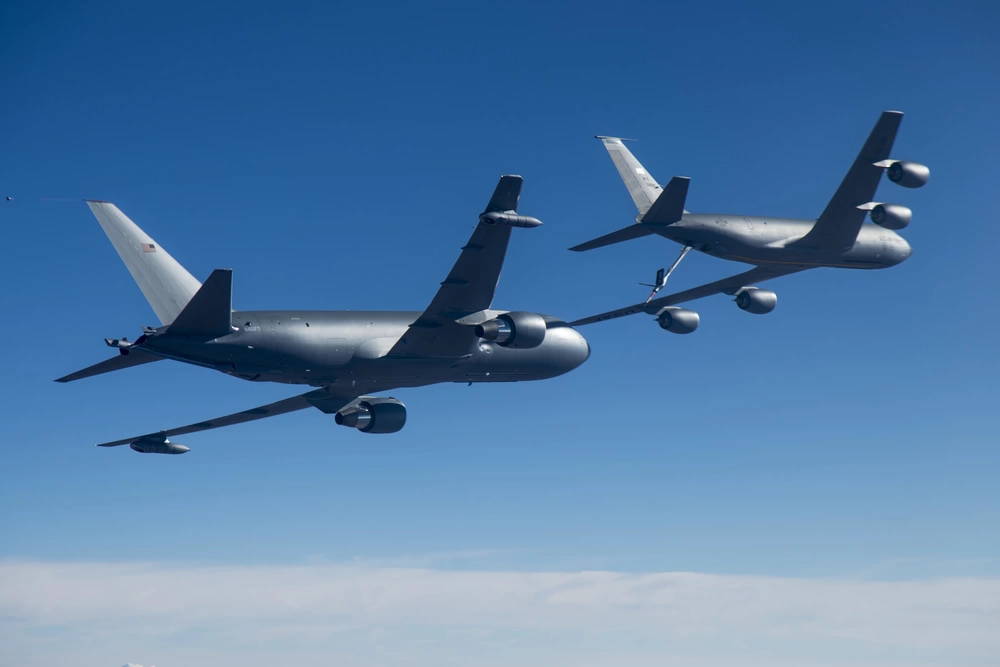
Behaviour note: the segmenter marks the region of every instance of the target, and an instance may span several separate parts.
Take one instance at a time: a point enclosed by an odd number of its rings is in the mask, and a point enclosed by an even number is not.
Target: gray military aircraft
[[[111,202],[86,201],[162,324],[146,328],[136,340],[106,339],[106,344],[117,349],[117,356],[56,380],[66,382],[167,358],[213,369],[247,380],[304,384],[317,388],[297,396],[227,416],[99,444],[106,447],[128,444],[141,453],[181,454],[190,450],[169,437],[240,423],[312,407],[334,416],[336,423],[368,433],[397,433],[406,424],[406,406],[396,398],[370,396],[373,392],[445,382],[503,382],[545,379],[569,372],[589,358],[588,341],[561,319],[537,313],[491,309],[491,305],[513,227],[536,228],[542,221],[517,213],[522,177],[503,176],[454,266],[424,312],[360,311],[232,311],[232,270],[216,268],[203,285]]]
[[[572,327],[643,312],[655,316],[661,328],[676,333],[692,333],[699,325],[699,313],[675,305],[722,292],[733,296],[739,309],[756,314],[772,312],[778,300],[775,292],[756,287],[753,283],[817,267],[876,269],[895,266],[911,255],[909,243],[895,232],[909,225],[912,210],[904,206],[873,201],[884,170],[891,181],[908,188],[922,187],[929,179],[929,168],[919,163],[890,159],[890,154],[903,113],[898,111],[884,111],[830,202],[815,221],[753,216],[689,213],[684,207],[690,178],[675,177],[662,189],[618,137],[600,137],[639,212],[632,225],[571,248],[578,252],[648,235],[660,235],[683,245],[680,254],[668,271],[660,271],[647,301],[570,322]],[[721,258],[756,265],[752,269],[724,279],[659,298],[654,298],[691,248]],[[875,224],[864,224],[868,213]]]

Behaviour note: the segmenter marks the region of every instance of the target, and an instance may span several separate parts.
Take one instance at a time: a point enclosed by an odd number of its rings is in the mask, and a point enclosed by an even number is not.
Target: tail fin
[[[684,207],[690,179],[686,177],[673,177],[665,189],[660,190],[656,199],[641,216],[636,223],[587,242],[571,247],[571,251],[584,251],[656,233],[658,229],[680,220],[685,211]]]
[[[640,215],[644,215],[650,208],[659,196],[661,190],[660,186],[624,144],[622,139],[617,137],[597,136],[608,152],[611,159],[618,171]]]
[[[87,204],[95,216],[146,299],[162,323],[167,325],[174,320],[200,288],[201,284],[168,253],[111,202],[87,200]]]

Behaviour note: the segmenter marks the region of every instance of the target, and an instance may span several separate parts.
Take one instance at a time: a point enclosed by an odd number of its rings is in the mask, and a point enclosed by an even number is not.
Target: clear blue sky
[[[3,467],[0,559],[47,562],[147,562],[228,566],[443,557],[447,569],[540,571],[697,572],[804,577],[1000,577],[997,302],[1000,61],[995,3],[770,3],[765,9],[725,3],[380,3],[363,7],[328,3],[89,3],[71,7],[7,1],[0,10],[1,166],[3,252],[2,266]],[[396,436],[369,437],[340,428],[316,411],[186,437],[191,454],[162,458],[93,447],[96,442],[236,411],[294,394],[295,387],[257,385],[168,361],[62,386],[51,379],[106,357],[103,336],[134,336],[155,318],[80,198],[112,199],[200,279],[217,267],[234,268],[236,308],[421,309],[446,274],[501,172],[525,176],[521,210],[546,224],[514,235],[495,304],[575,318],[643,298],[643,281],[678,252],[667,240],[644,239],[578,256],[566,247],[624,225],[635,211],[594,133],[637,137],[633,150],[658,180],[690,175],[688,209],[809,218],[819,214],[882,109],[906,111],[894,154],[931,165],[932,183],[918,192],[883,184],[879,197],[913,207],[912,259],[885,272],[816,270],[772,282],[781,302],[771,316],[749,316],[720,295],[697,303],[703,327],[690,337],[665,334],[643,316],[585,328],[593,356],[575,372],[552,381],[491,386],[446,385],[393,392],[410,407],[407,428]],[[740,266],[697,254],[683,264],[674,286],[689,286],[740,271]]]

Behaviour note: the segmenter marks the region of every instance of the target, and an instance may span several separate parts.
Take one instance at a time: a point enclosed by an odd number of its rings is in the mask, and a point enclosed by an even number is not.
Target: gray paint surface
[[[655,195],[661,197],[671,194],[671,187],[658,191],[651,184],[651,177],[619,139],[600,137],[640,212],[635,224],[571,248],[580,251],[654,234],[716,257],[756,265],[753,269],[702,286],[573,321],[572,325],[582,325],[642,312],[655,315],[665,307],[719,293],[733,294],[757,282],[816,267],[879,269],[894,266],[911,256],[911,246],[897,232],[872,224],[865,224],[865,217],[874,202],[876,191],[890,154],[902,116],[900,111],[885,111],[880,116],[833,197],[816,220],[685,212],[671,220],[650,220],[649,214],[658,209],[657,200],[647,206],[644,202]],[[675,177],[671,182],[677,193],[686,193],[686,180]],[[663,210],[679,209],[676,195]]]
[[[532,227],[541,224],[536,219],[515,215],[522,182],[520,176],[504,176],[455,264],[424,311],[235,311],[231,310],[232,271],[219,268],[179,307],[176,300],[194,279],[174,259],[160,252],[154,241],[112,204],[89,204],[164,325],[147,329],[135,342],[108,340],[120,355],[57,380],[65,382],[161,359],[171,359],[216,370],[245,380],[305,385],[317,388],[294,397],[234,414],[103,443],[105,447],[132,443],[137,452],[182,453],[188,449],[169,442],[168,437],[235,424],[311,407],[332,414],[358,409],[373,392],[445,382],[510,382],[551,378],[576,368],[589,357],[589,347],[583,336],[557,317],[525,313],[546,330],[539,345],[522,350],[477,338],[475,326],[510,311],[490,309],[513,225]]]

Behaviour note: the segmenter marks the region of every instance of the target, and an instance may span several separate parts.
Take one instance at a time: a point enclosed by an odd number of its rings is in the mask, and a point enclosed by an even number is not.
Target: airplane
[[[216,269],[202,284],[113,203],[88,199],[87,203],[162,325],[146,327],[136,340],[108,338],[105,343],[118,351],[116,356],[55,380],[66,382],[165,359],[206,367],[249,381],[290,383],[316,387],[303,394],[234,414],[99,444],[107,448],[126,444],[139,453],[182,454],[191,449],[168,438],[314,407],[334,417],[335,423],[367,433],[395,433],[406,423],[406,406],[396,398],[371,396],[375,392],[447,382],[506,382],[552,378],[572,370],[589,358],[590,348],[585,338],[561,319],[539,313],[493,309],[492,302],[513,227],[536,228],[542,221],[517,213],[522,177],[504,174],[455,264],[424,311],[233,311],[231,269]]]
[[[645,302],[575,320],[569,326],[579,326],[638,313],[652,314],[662,329],[683,335],[697,330],[700,320],[697,312],[676,305],[722,292],[734,296],[738,308],[754,314],[770,313],[776,306],[777,293],[757,287],[755,283],[817,267],[877,269],[895,266],[911,256],[911,246],[895,231],[905,228],[911,220],[912,210],[902,205],[873,201],[883,172],[896,184],[909,188],[920,188],[929,181],[930,169],[922,164],[889,158],[903,113],[899,111],[883,112],[831,200],[816,220],[720,214],[695,214],[684,209],[690,178],[674,177],[662,188],[619,138],[599,135],[639,212],[633,224],[569,249],[583,251],[649,235],[659,235],[681,244],[681,253],[668,272],[658,274],[653,293]],[[724,259],[753,264],[754,268],[724,279],[654,299],[691,248]],[[864,224],[868,214],[874,224]]]

